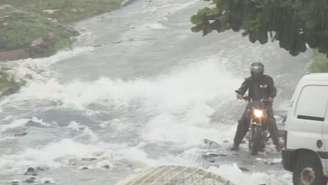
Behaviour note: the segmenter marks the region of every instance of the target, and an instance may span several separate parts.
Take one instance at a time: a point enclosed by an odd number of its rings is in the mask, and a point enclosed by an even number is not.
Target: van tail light
[[[283,149],[287,149],[287,133],[288,133],[285,129],[283,132],[283,138],[282,136],[283,140]]]

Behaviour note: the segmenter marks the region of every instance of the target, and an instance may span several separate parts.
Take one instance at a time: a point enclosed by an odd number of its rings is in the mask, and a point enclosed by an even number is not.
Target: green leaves
[[[191,31],[198,32],[202,31],[204,36],[214,30],[221,32],[227,30],[238,31],[243,30],[243,36],[248,36],[251,42],[259,42],[263,44],[268,42],[269,38],[273,41],[277,40],[282,48],[286,49],[293,55],[297,55],[306,50],[307,45],[312,48],[316,48],[321,52],[328,54],[328,0],[322,0],[310,1],[308,0],[212,0],[213,7],[209,7],[199,10],[197,14],[192,16],[191,20],[194,25]]]

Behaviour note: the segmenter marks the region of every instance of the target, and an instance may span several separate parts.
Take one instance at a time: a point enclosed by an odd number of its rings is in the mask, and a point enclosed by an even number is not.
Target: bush
[[[313,56],[313,60],[310,66],[310,71],[314,73],[327,72],[328,72],[328,59],[326,55],[322,54],[317,51],[315,51]]]

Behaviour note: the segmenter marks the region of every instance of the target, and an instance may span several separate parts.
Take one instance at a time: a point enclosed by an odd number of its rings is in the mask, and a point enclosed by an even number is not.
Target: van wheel
[[[326,179],[323,175],[322,169],[321,167],[320,160],[317,159],[316,156],[307,154],[303,156],[299,156],[296,162],[295,167],[293,173],[293,184],[296,185],[326,185]]]

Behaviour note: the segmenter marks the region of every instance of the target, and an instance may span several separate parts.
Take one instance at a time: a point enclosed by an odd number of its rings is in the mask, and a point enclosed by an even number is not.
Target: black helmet
[[[250,69],[252,77],[256,77],[255,78],[262,76],[264,73],[264,66],[263,64],[259,62],[254,62],[256,63],[252,63]]]

